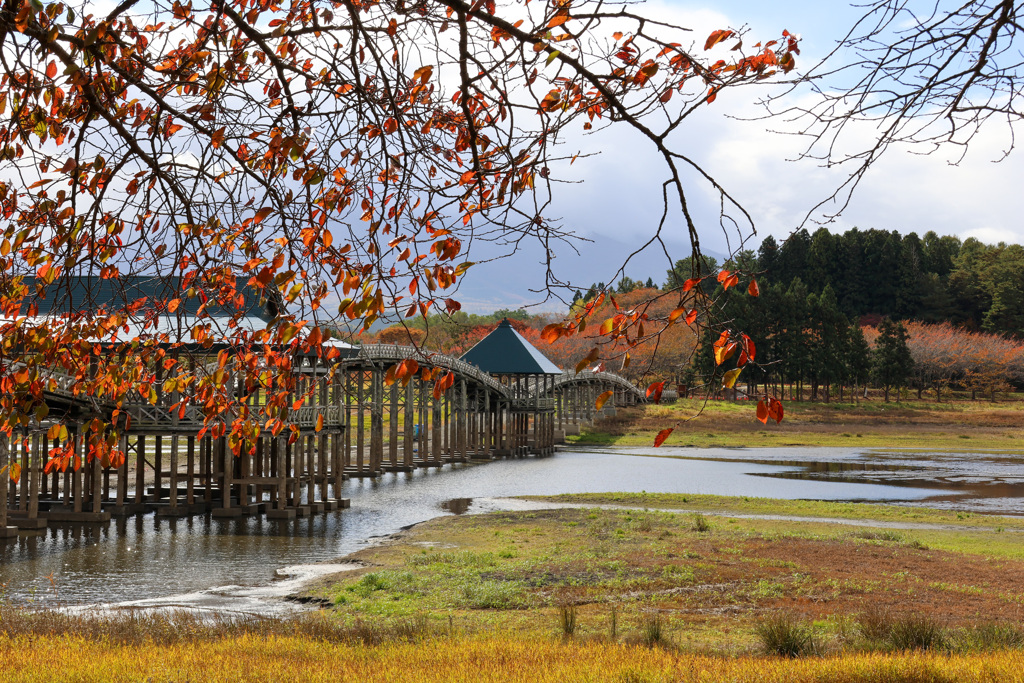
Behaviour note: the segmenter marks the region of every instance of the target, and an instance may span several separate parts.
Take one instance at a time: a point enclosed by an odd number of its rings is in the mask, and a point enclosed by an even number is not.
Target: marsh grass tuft
[[[1024,629],[1016,625],[995,623],[984,623],[965,628],[959,629],[947,638],[948,647],[954,651],[963,653],[974,652],[985,652],[1014,649],[1021,649],[1024,645]]]
[[[563,637],[570,638],[576,634],[577,628],[577,609],[575,604],[569,601],[564,601],[558,605],[559,615],[559,623]]]
[[[712,527],[708,519],[701,513],[695,513],[692,517],[692,524],[691,528],[698,533],[705,533],[711,531]]]
[[[929,650],[942,648],[945,642],[945,632],[941,625],[931,618],[923,615],[903,615],[892,622],[887,639],[892,648],[899,651],[914,650]]]
[[[770,615],[755,626],[755,633],[765,654],[794,658],[815,653],[816,649],[812,629],[792,615],[782,612]]]
[[[893,622],[892,614],[886,609],[870,604],[867,609],[858,616],[857,623],[857,629],[862,637],[869,642],[878,643],[887,639]]]
[[[640,626],[640,640],[642,644],[648,647],[662,646],[667,644],[665,625],[661,614],[657,612],[648,612],[643,615]]]

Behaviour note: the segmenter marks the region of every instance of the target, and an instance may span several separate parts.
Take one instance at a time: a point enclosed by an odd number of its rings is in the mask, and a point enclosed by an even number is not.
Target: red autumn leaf
[[[720,283],[722,283],[729,278],[731,274],[729,270],[724,270],[719,272],[716,279]]]
[[[687,280],[686,280],[683,286],[683,291],[686,292],[690,291],[694,286],[700,283],[700,278],[692,278]]]
[[[654,403],[659,403],[663,392],[665,381],[660,382],[656,382],[649,385],[646,392],[646,396],[648,400],[653,400]]]
[[[709,50],[719,43],[729,38],[734,33],[730,30],[716,30],[711,33],[706,41],[704,48],[705,50]]]
[[[660,447],[674,430],[674,428],[667,428],[659,432],[655,438],[654,447]]]
[[[687,314],[685,318],[685,322],[690,325],[692,325],[696,319],[697,315],[697,310],[692,308]]]
[[[767,400],[768,417],[774,419],[777,423],[781,423],[784,414],[783,405],[781,401],[770,396]]]
[[[564,327],[557,323],[546,325],[541,332],[541,338],[549,344],[552,344],[560,338],[564,332]]]
[[[758,420],[766,425],[769,415],[767,400],[765,399],[761,399],[757,405],[757,411],[756,415]]]
[[[258,210],[253,219],[253,222],[257,224],[262,222],[265,218],[271,214],[274,208],[268,207],[264,207]]]
[[[52,60],[48,65],[46,70],[46,74],[47,78],[52,79],[56,76],[57,72],[57,65]]]
[[[758,284],[755,279],[751,279],[751,280],[748,286],[748,294],[753,297],[758,297],[760,293]]]
[[[750,337],[746,334],[742,334],[741,339],[743,353],[751,360],[754,360],[756,356],[756,346]]]

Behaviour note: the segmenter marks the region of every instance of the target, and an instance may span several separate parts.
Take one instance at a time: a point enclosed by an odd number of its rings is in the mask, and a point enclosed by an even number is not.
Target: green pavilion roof
[[[503,319],[497,328],[463,355],[461,359],[492,375],[527,374],[561,374],[562,370],[546,357],[511,326],[507,319]]]

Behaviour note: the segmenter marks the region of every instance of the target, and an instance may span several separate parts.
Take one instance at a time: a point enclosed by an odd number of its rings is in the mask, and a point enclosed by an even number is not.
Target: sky
[[[994,243],[1001,241],[1024,243],[1024,192],[1020,191],[1024,157],[1018,153],[996,164],[1008,142],[1006,126],[987,129],[974,140],[965,158],[956,165],[949,163],[959,152],[919,155],[908,149],[892,148],[863,181],[846,211],[826,228],[839,233],[854,227],[952,235]],[[799,227],[813,206],[830,195],[846,176],[844,169],[828,169],[811,160],[795,161],[802,148],[796,138],[769,131],[783,123],[732,119],[756,114],[753,90],[741,89],[724,95],[685,125],[674,138],[675,146],[702,165],[734,195],[754,218],[756,234],[744,246],[755,249],[766,234],[781,241]],[[556,248],[554,265],[561,278],[582,289],[594,282],[610,282],[623,258],[652,234],[660,212],[660,185],[665,171],[649,146],[620,131],[609,130],[588,138],[566,142],[596,156],[575,161],[568,178],[576,182],[559,189],[553,214],[587,241],[578,245],[580,256],[568,248]],[[641,11],[694,27],[690,39],[701,44],[711,29],[748,26],[750,42],[778,37],[784,28],[802,37],[798,68],[806,68],[830,51],[861,14],[845,2],[793,0],[787,4],[720,0],[713,5],[681,0],[661,0],[644,4]],[[468,273],[458,297],[468,311],[480,312],[539,303],[536,310],[558,310],[561,306],[530,290],[543,284],[542,251],[534,248]],[[669,255],[652,250],[631,261],[624,272],[636,280],[651,277],[660,285],[671,261],[690,254],[685,231],[677,222],[665,231]],[[703,251],[720,257],[739,247],[737,240],[725,241],[707,192],[694,188]],[[857,141],[870,142],[876,131],[867,128],[855,131]],[[812,221],[803,225],[813,232],[820,225]]]

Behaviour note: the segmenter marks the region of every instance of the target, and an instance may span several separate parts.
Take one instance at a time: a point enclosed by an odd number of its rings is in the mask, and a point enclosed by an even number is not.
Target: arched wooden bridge
[[[596,417],[595,400],[603,391],[614,391],[604,410],[645,400],[641,391],[617,374],[600,372],[491,375],[460,359],[414,347],[372,344],[346,348],[333,373],[314,357],[296,357],[293,369],[302,403],[291,411],[286,422],[297,427],[299,437],[290,444],[286,431],[277,436],[266,430],[258,436],[254,453],[234,457],[225,437],[196,436],[202,427],[201,412],[190,405],[182,416],[169,408],[179,401],[177,393],[159,394],[156,406],[143,399],[120,408],[131,417],[131,426],[120,438],[126,462],[116,469],[95,461],[63,472],[43,472],[48,451],[66,443],[48,439],[45,422],[10,439],[0,436],[0,468],[16,461],[21,467],[20,476],[6,485],[6,505],[0,505],[0,538],[42,529],[50,522],[106,523],[113,516],[153,512],[164,517],[209,513],[221,517],[264,514],[269,518],[287,519],[348,506],[340,494],[343,479],[504,456],[549,455],[565,433]],[[71,425],[68,439],[81,455],[84,432],[91,417],[112,410],[112,406],[87,400],[74,391],[75,379],[54,373],[46,382],[46,399],[79,422]],[[454,384],[436,399],[432,384],[417,374],[407,382],[385,383],[387,368],[411,357],[423,368],[441,368],[454,374]],[[234,378],[230,362],[225,368],[211,363],[208,373],[222,371],[224,386],[233,386]]]

